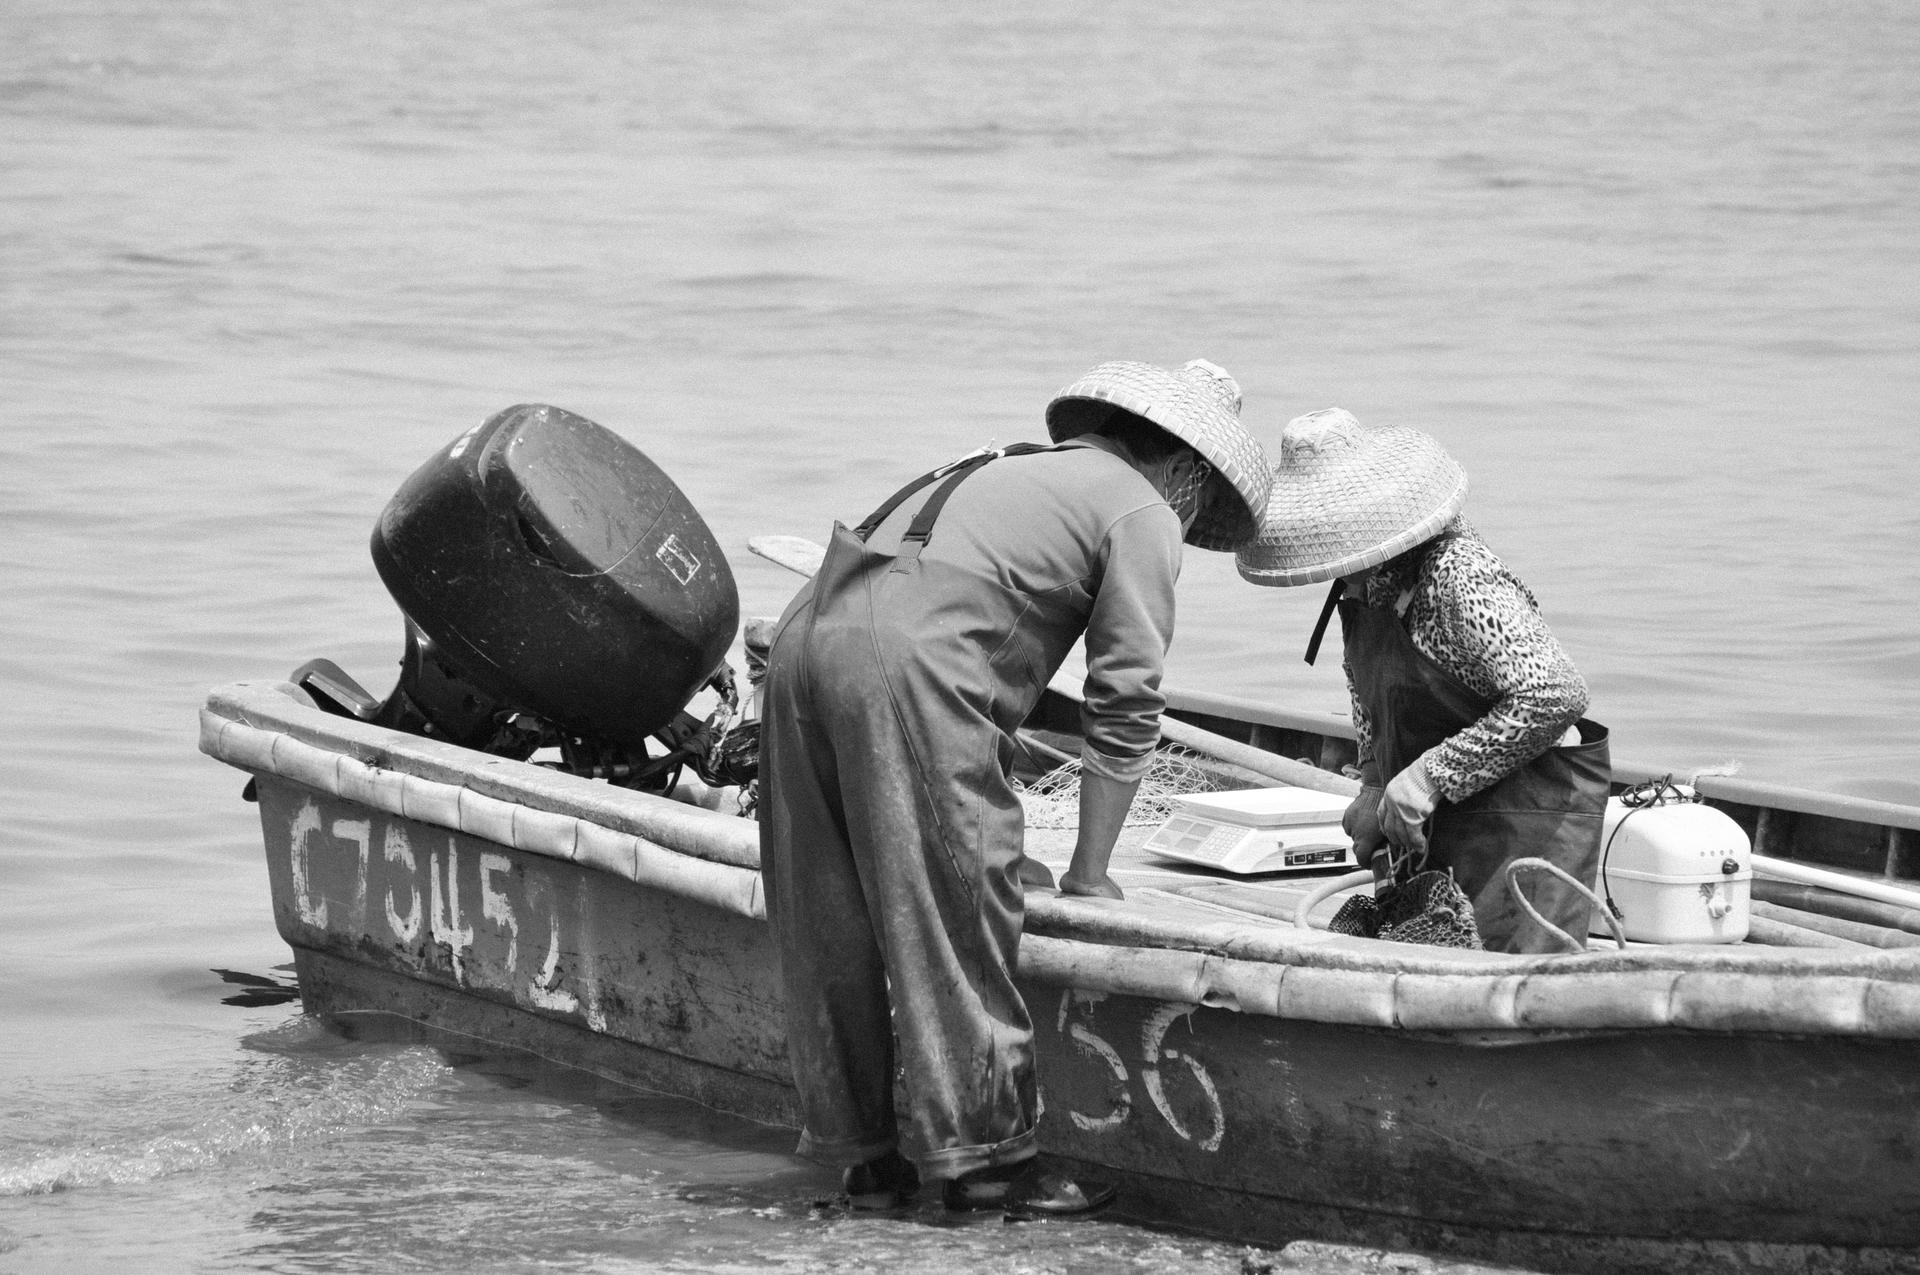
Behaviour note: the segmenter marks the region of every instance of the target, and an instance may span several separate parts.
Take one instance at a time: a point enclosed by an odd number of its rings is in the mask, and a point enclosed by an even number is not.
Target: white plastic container
[[[1610,797],[1603,825],[1601,861],[1595,887],[1604,905],[1609,898],[1617,907],[1628,940],[1652,943],[1732,943],[1744,940],[1749,930],[1752,871],[1751,842],[1742,828],[1723,812],[1703,804],[1684,802],[1634,807]],[[1595,914],[1590,932],[1610,937],[1605,919]]]

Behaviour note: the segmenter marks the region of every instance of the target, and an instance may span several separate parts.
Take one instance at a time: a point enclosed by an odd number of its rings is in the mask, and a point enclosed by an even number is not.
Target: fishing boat
[[[1121,1217],[1269,1245],[1307,1237],[1434,1252],[1555,1272],[1920,1270],[1920,809],[1712,775],[1662,784],[1671,771],[1616,764],[1617,787],[1680,788],[1738,832],[1752,856],[1742,940],[1643,942],[1606,934],[1559,954],[1522,956],[1388,941],[1329,931],[1327,922],[1362,883],[1342,868],[1240,877],[1155,854],[1152,826],[1129,827],[1114,858],[1123,901],[1030,892],[1018,974],[1037,1029],[1044,1151],[1089,1175],[1118,1181]],[[458,651],[398,580],[421,557],[384,515],[374,555],[410,622],[401,682],[381,705],[323,660],[282,681],[241,682],[211,691],[200,714],[200,749],[243,772],[259,808],[276,925],[293,952],[308,1012],[399,1021],[433,1037],[516,1049],[765,1123],[796,1124],[776,959],[758,869],[758,830],[734,786],[685,777],[654,792],[628,785],[638,767],[571,743],[558,761],[513,740],[526,715],[482,711],[500,687],[447,680],[500,646]],[[1352,728],[1343,719],[1213,695],[1171,692],[1165,734],[1225,782],[1351,793]],[[437,458],[485,488],[487,468],[526,460],[555,418],[513,409]],[[643,518],[646,559],[684,583],[722,569],[673,502]],[[1079,715],[1070,682],[1055,682],[1028,720],[1030,778],[1074,745]],[[563,565],[569,550],[516,489],[508,543]],[[1030,828],[1027,853],[1059,872],[1071,854],[1071,831]],[[410,518],[436,507],[438,475],[414,479],[395,501]],[[619,468],[604,457],[569,469],[574,492]],[[695,686],[714,665],[697,641],[684,664]],[[1682,895],[1725,898],[1729,882],[1685,883]],[[631,564],[632,544],[609,537],[611,559]],[[682,741],[699,733],[684,721],[655,734]]]

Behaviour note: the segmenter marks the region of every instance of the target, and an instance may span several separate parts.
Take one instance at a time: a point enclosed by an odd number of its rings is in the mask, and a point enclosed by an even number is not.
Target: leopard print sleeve
[[[1456,802],[1494,783],[1556,744],[1588,707],[1588,687],[1539,614],[1534,594],[1465,525],[1428,555],[1404,617],[1415,648],[1493,704],[1483,717],[1428,751],[1422,761],[1438,792]]]

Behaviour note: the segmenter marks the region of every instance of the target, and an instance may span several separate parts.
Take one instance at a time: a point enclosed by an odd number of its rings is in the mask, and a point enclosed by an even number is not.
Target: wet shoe
[[[1012,1182],[1029,1167],[1028,1162],[1022,1162],[976,1169],[948,1180],[943,1185],[943,1204],[951,1212],[996,1210],[1004,1207]]]
[[[1069,1217],[1091,1215],[1112,1203],[1117,1192],[1107,1184],[1080,1184],[1063,1174],[1045,1169],[1031,1159],[1011,1165],[994,1166],[964,1174],[943,1184],[943,1202],[950,1211],[1003,1210],[1009,1218]]]
[[[919,1179],[915,1166],[893,1149],[881,1156],[843,1171],[842,1185],[852,1208],[859,1211],[886,1211],[900,1208],[910,1202],[918,1191]]]
[[[1036,1168],[1018,1177],[1008,1188],[1003,1206],[1008,1219],[1030,1219],[1087,1216],[1101,1211],[1114,1201],[1117,1191],[1111,1184],[1090,1182],[1082,1183],[1057,1172]]]

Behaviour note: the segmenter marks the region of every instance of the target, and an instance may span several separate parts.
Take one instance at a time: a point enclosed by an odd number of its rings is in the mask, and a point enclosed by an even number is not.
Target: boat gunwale
[[[1422,1031],[1699,1029],[1920,1039],[1920,949],[1653,948],[1540,957],[1425,949],[1268,923],[1191,920],[1127,904],[1030,894],[1022,969],[1048,981],[1120,990],[1280,1017]],[[667,890],[750,917],[765,918],[752,821],[324,713],[286,682],[244,682],[214,690],[201,714],[201,751],[255,774],[270,774],[379,809]]]
[[[1652,765],[1637,759],[1615,759],[1611,766],[1616,787],[1670,778],[1688,784],[1709,801],[1767,808],[1892,828],[1920,830],[1920,807],[1878,799],[1832,793],[1694,769]],[[1350,720],[1339,715],[1290,708],[1206,692],[1173,689],[1166,692],[1168,708],[1176,714],[1196,714],[1348,741],[1356,739]]]

